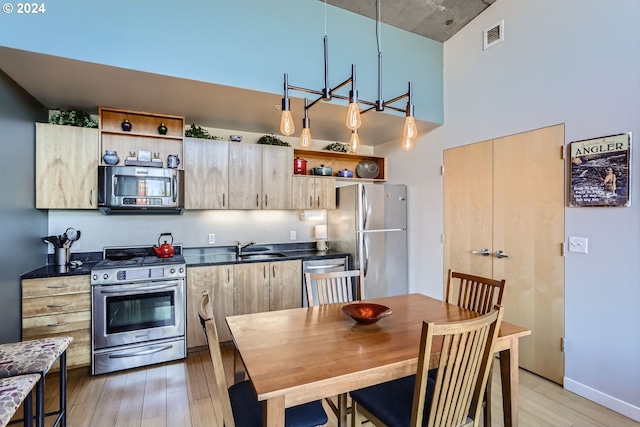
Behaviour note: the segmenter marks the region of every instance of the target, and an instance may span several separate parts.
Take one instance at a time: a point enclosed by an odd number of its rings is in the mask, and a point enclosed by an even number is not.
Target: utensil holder
[[[59,266],[64,266],[69,264],[70,260],[70,248],[66,248],[62,247],[64,248],[56,248],[55,251],[55,264]]]

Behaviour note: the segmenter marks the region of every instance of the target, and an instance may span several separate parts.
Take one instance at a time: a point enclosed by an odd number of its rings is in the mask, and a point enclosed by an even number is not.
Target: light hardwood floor
[[[68,372],[68,427],[175,427],[220,427],[217,395],[213,386],[213,372],[208,350],[189,353],[186,360],[92,377],[87,369],[75,369]],[[525,427],[615,426],[620,427],[640,427],[640,423],[634,421],[578,396],[549,381],[521,369],[520,374],[519,402],[520,426]],[[503,426],[498,364],[494,363],[492,398],[492,416],[494,426]],[[46,411],[57,410],[59,375],[50,373],[47,377],[46,390]],[[228,379],[231,383],[233,374],[232,349],[224,344],[223,354]],[[337,422],[328,408],[329,419],[328,427],[335,427]],[[48,417],[46,425],[51,426],[54,417]]]

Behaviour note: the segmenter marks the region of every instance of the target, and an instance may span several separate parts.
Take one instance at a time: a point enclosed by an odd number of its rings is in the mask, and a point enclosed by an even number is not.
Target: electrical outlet
[[[296,240],[296,232],[297,231],[294,230],[290,231],[290,240]]]
[[[588,253],[588,238],[584,237],[579,237],[569,236],[569,252],[583,253],[586,254]]]
[[[211,244],[215,244],[215,234],[211,233],[209,234],[208,235],[208,243]]]

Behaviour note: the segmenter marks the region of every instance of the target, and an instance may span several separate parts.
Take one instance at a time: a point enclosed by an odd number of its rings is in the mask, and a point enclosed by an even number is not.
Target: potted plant
[[[188,137],[198,138],[203,139],[222,140],[223,138],[219,136],[212,135],[206,130],[201,127],[194,124],[191,124],[190,128],[185,131],[185,136]]]
[[[98,128],[98,121],[93,118],[90,114],[82,110],[78,109],[66,110],[57,109],[55,110],[50,110],[49,124],[52,124],[91,128]]]
[[[268,134],[270,135],[265,135],[258,139],[257,143],[260,144],[268,145],[285,146],[289,147],[291,145],[290,144],[280,139],[274,135],[272,134]]]

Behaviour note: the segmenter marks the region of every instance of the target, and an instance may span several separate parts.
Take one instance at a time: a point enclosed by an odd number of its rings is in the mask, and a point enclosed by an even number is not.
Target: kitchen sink
[[[248,253],[238,256],[242,260],[265,260],[286,257],[286,255],[279,253]]]

